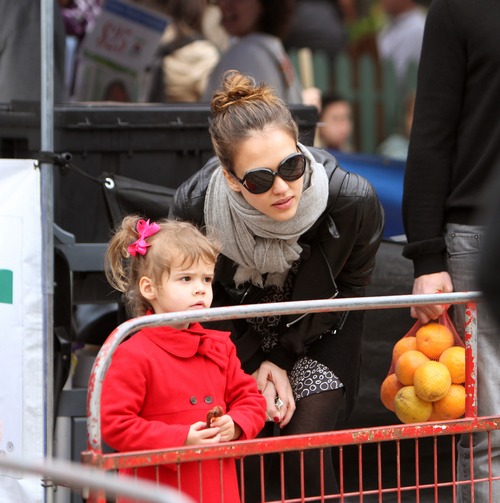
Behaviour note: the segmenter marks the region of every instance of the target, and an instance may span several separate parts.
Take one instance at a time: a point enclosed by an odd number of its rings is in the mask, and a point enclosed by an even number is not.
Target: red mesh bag
[[[457,332],[455,327],[446,309],[439,317],[438,319],[425,324],[418,320],[414,324],[402,338],[410,337],[414,337],[419,329],[423,326],[432,323],[436,323],[441,324],[445,326],[450,330],[453,335],[454,341],[454,346],[458,346],[465,347],[465,345],[461,338]],[[394,369],[395,365],[393,360],[391,360],[391,364],[389,369],[388,374],[394,373]]]
[[[445,360],[441,361],[441,355],[452,347],[465,347],[453,324],[447,310],[437,319],[425,324],[417,321],[395,345],[399,343],[395,356],[394,348],[388,373],[381,385],[380,396],[383,405],[395,413],[402,422],[409,423],[454,419],[463,416],[465,409],[465,385],[463,384],[465,359],[461,365],[461,356],[455,351],[447,354]],[[450,370],[451,384],[446,378],[439,364],[426,365],[427,360],[438,360]],[[418,381],[413,382],[413,373],[417,374],[421,365],[427,369],[419,374]],[[409,338],[416,338],[408,344],[399,344]],[[429,325],[442,325],[449,330],[445,330],[441,327],[433,327]],[[424,327],[429,327],[425,330],[418,334],[416,333]],[[396,365],[394,355],[400,364]],[[407,358],[402,357],[406,354]]]

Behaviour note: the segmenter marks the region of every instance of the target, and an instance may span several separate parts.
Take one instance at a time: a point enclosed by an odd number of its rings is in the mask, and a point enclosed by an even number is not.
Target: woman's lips
[[[293,200],[293,196],[291,196],[286,198],[285,198],[278,201],[271,206],[278,208],[279,209],[288,209],[291,205]]]

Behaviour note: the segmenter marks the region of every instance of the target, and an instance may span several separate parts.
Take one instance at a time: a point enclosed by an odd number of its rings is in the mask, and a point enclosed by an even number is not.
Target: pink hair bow
[[[151,236],[155,234],[160,230],[160,226],[156,222],[150,223],[149,219],[146,221],[142,219],[137,222],[137,232],[140,237],[136,241],[129,245],[127,249],[131,256],[135,257],[138,253],[144,256],[150,244],[146,242],[146,238]]]

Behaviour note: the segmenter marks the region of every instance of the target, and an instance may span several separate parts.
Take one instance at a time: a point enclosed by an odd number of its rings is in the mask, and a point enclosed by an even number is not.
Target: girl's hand
[[[259,369],[252,376],[256,379],[257,386],[265,398],[268,417],[280,424],[281,429],[287,425],[291,419],[296,408],[293,394],[287,374],[285,370],[268,361],[263,361]],[[280,400],[278,403],[279,407],[276,404],[278,396]]]
[[[191,425],[184,445],[188,446],[193,445],[202,445],[215,444],[221,442],[221,435],[220,428],[215,426],[209,429],[206,428],[206,422],[200,421]]]
[[[210,429],[214,428],[218,428],[220,432],[220,442],[226,442],[238,439],[241,435],[242,431],[240,427],[236,425],[230,415],[227,414],[222,416],[215,419],[211,422]]]

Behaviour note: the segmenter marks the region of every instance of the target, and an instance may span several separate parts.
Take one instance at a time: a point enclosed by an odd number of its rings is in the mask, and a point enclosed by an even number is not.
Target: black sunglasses
[[[230,170],[230,174],[248,190],[251,194],[261,194],[268,191],[273,185],[275,177],[280,176],[283,180],[291,182],[299,179],[304,175],[306,164],[306,159],[304,155],[300,153],[295,153],[286,157],[279,165],[275,172],[269,168],[258,168],[247,171],[241,180]]]

